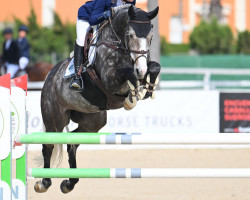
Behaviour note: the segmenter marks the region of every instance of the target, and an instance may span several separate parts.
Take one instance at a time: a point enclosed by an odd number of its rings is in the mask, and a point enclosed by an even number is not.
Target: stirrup
[[[83,82],[81,78],[82,77],[73,77],[73,79],[71,80],[69,88],[72,90],[76,91],[77,92],[82,92],[83,90]],[[78,79],[80,83],[80,85],[75,82],[76,79]]]

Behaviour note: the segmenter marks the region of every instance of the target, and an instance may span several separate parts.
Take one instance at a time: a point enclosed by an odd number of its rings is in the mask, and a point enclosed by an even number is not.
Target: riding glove
[[[110,10],[106,10],[108,11],[105,11],[103,16],[104,16],[105,19],[107,19],[111,17],[111,13]]]

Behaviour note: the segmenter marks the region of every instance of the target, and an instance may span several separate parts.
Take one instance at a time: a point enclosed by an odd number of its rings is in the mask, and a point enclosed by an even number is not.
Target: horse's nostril
[[[143,75],[142,71],[138,69],[136,69],[136,75],[138,79],[143,79],[144,76]]]

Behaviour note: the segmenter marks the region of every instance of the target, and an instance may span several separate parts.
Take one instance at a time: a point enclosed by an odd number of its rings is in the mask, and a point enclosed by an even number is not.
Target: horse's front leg
[[[143,98],[141,99],[146,99],[150,97],[153,99],[155,98],[155,92],[156,88],[159,83],[159,75],[161,68],[160,64],[156,62],[152,61],[151,60],[148,64],[148,68],[147,72],[145,76],[145,78],[142,83],[143,85],[144,86],[140,88],[140,93]]]
[[[76,152],[79,145],[67,145],[67,150],[69,158],[69,160],[68,160],[70,168],[77,168],[76,161]],[[67,180],[62,181],[60,188],[62,192],[66,194],[67,193],[71,192],[74,188],[75,184],[78,183],[79,179],[80,178],[69,178],[69,180],[65,179]]]
[[[47,145],[43,144],[42,154],[44,158],[44,168],[50,168],[50,164],[51,156],[53,151],[54,145]],[[46,192],[51,185],[52,183],[50,178],[44,178],[41,180],[36,182],[35,186],[34,187],[35,191],[39,193],[43,193]]]
[[[139,87],[140,83],[135,75],[131,67],[131,72],[127,74],[126,78],[128,86],[129,86],[129,91],[128,96],[125,100],[124,107],[126,110],[130,110],[134,108],[137,104],[137,100],[138,101],[142,98],[139,95]]]

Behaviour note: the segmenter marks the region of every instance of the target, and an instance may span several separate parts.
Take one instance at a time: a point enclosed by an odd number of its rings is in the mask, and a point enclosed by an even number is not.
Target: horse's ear
[[[129,8],[128,12],[130,19],[132,19],[136,17],[136,13],[133,5],[132,4]]]
[[[150,20],[154,19],[158,14],[159,10],[159,7],[156,8],[152,11],[148,13],[148,16]]]

